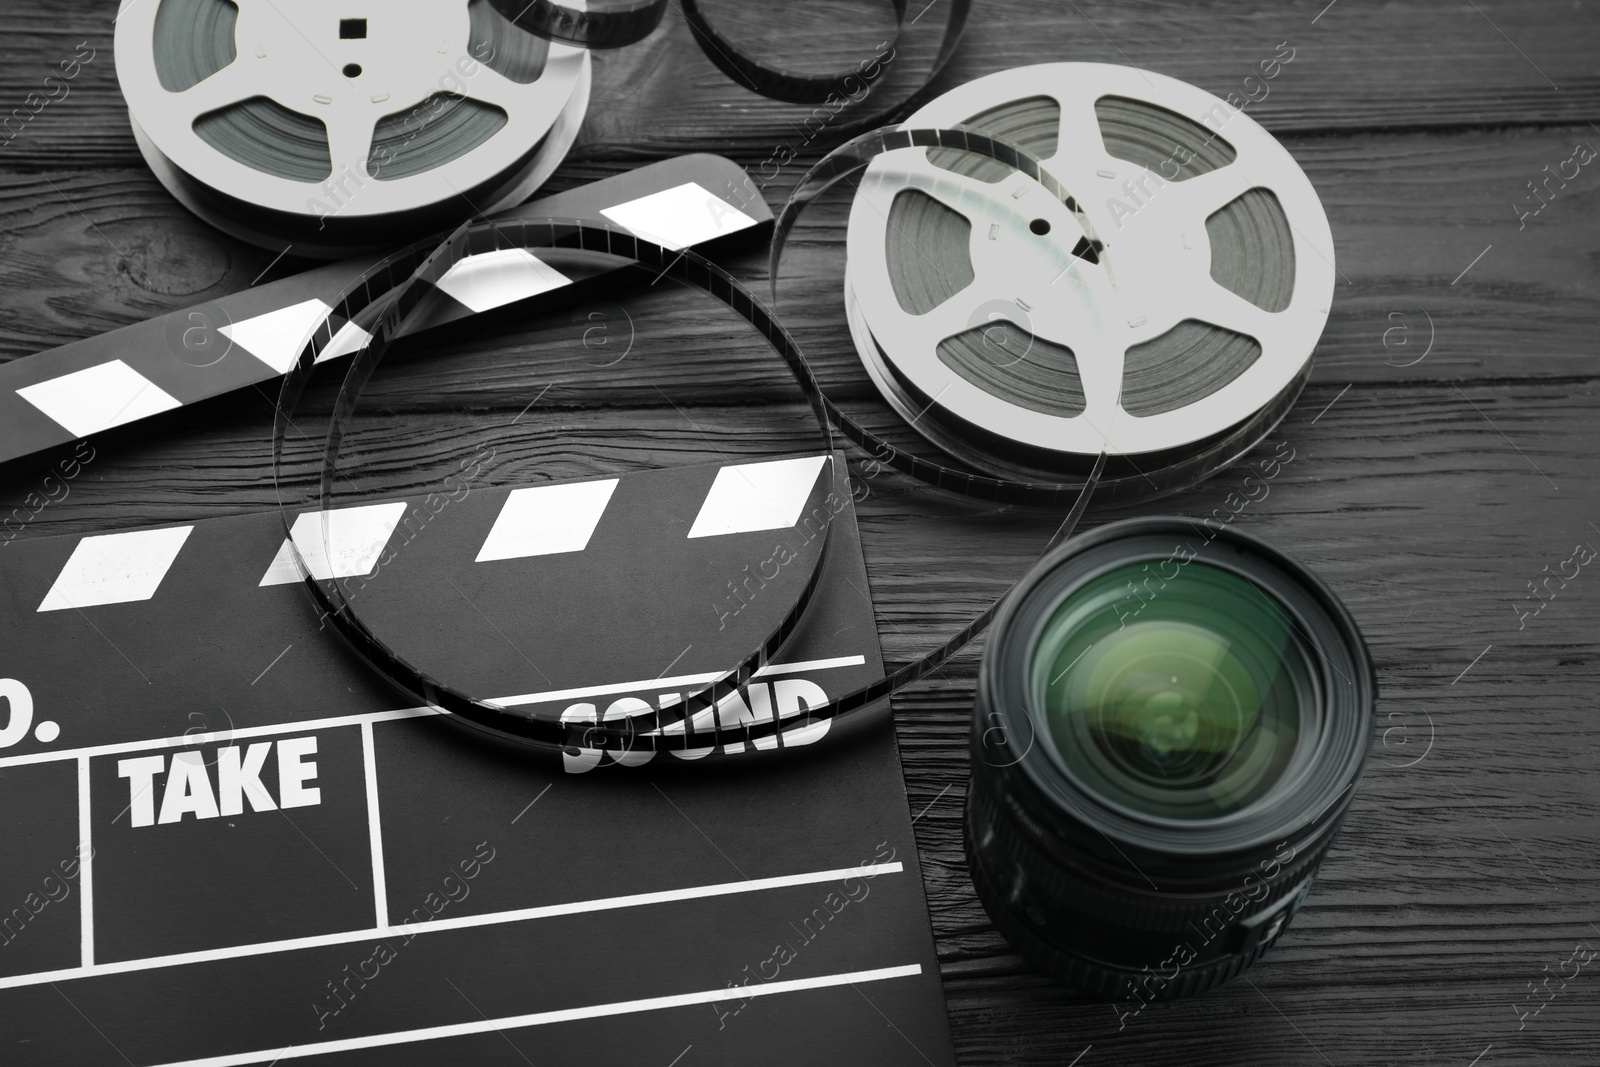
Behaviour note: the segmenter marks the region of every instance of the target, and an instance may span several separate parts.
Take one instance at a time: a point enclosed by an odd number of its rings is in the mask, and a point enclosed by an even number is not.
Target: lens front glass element
[[[1047,735],[1064,767],[1091,793],[1140,814],[1183,820],[1215,818],[1239,810],[1264,795],[1282,776],[1317,698],[1305,651],[1282,604],[1251,581],[1223,568],[1199,562],[1122,565],[1075,588],[1046,621],[1032,661],[1032,689]]]

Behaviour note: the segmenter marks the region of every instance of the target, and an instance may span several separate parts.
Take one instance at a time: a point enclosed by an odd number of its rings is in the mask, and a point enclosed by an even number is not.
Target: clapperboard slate
[[[403,704],[325,628],[286,558],[281,519],[270,512],[105,535],[15,541],[0,552],[0,933],[0,1062],[7,1064],[653,1064],[949,1064],[953,1056],[897,753],[888,722],[849,741],[774,761],[746,753],[693,765],[666,751],[637,767],[577,749],[563,767],[491,745],[431,711]],[[788,609],[820,540],[805,516],[825,507],[824,456],[746,464],[666,469],[604,481],[460,493],[421,526],[414,500],[332,514],[328,575],[369,573],[386,545],[391,551],[363,612],[381,632],[436,656],[459,657],[489,693],[552,712],[691,691],[731,663]],[[881,676],[881,663],[853,511],[846,507],[834,525],[819,602],[784,655],[745,689],[732,715],[786,715]],[[472,610],[430,612],[383,588],[425,590],[430,581],[472,602]],[[770,565],[780,543],[802,562]]]
[[[238,389],[270,383],[293,366],[307,337],[332,311],[326,299],[340,292],[381,256],[334,263],[0,365],[0,476],[35,466],[51,450]],[[769,228],[772,215],[742,169],[723,157],[698,153],[657,162],[510,209],[494,218],[578,217],[619,226],[672,248],[690,247],[710,256],[731,243],[759,236]],[[404,329],[413,334],[477,316],[527,312],[571,302],[618,268],[561,250],[503,249],[468,257],[455,265],[407,319]],[[364,346],[380,300],[357,322],[343,321],[317,361],[339,358]]]

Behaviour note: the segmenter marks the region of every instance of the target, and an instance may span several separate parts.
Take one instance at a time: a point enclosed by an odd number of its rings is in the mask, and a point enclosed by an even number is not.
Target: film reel
[[[523,200],[555,169],[575,139],[589,99],[590,64],[587,52],[519,30],[486,0],[404,0],[366,10],[363,17],[344,17],[314,0],[233,3],[229,0],[123,0],[114,37],[117,70],[137,142],[159,180],[190,210],[224,231],[263,247],[328,258],[394,245],[397,236],[440,230],[474,214],[493,213]]]
[[[1104,64],[1060,63],[1007,70],[961,86],[915,112],[907,126],[965,126],[1015,143],[1040,158],[1069,195],[1054,201],[1030,179],[996,162],[927,149],[877,160],[865,171],[849,217],[846,315],[863,364],[886,401],[935,446],[980,470],[1011,478],[1071,479],[1107,452],[1103,493],[1150,499],[1205,477],[1247,452],[1285,415],[1309,374],[1313,351],[1328,314],[1335,275],[1327,217],[1308,179],[1285,149],[1254,120],[1194,86],[1151,72]]]

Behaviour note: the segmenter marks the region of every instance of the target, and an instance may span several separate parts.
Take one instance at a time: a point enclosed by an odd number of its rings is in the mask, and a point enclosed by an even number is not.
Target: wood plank
[[[1589,926],[1600,891],[1600,807],[1592,788],[1592,761],[1600,736],[1592,695],[1600,681],[1592,636],[1600,626],[1600,589],[1579,576],[1520,631],[1512,608],[1544,565],[1566,558],[1574,541],[1599,542],[1600,490],[1587,475],[1595,462],[1594,382],[1541,381],[1457,391],[1426,383],[1314,386],[1276,436],[1296,449],[1265,497],[1233,521],[1292,550],[1330,582],[1360,621],[1378,664],[1381,692],[1372,762],[1342,836],[1288,937],[1248,978],[1194,1000],[1149,1007],[1120,1031],[1111,1007],[1082,999],[1029,973],[986,921],[966,874],[960,817],[976,649],[896,702],[896,718],[945,978],[963,1063],[1066,1063],[1092,1042],[1097,1062],[1140,1064],[1172,1055],[1181,1036],[1188,1062],[1321,1062],[1317,1047],[1333,1062],[1463,1062],[1493,1043],[1496,1062],[1535,1063],[1587,1047],[1599,988],[1578,982],[1519,1035],[1511,1006],[1575,941],[1600,942]],[[883,479],[862,508],[862,525],[881,634],[891,661],[927,648],[1006,587],[1050,528],[1043,517],[976,513]],[[258,399],[259,416],[217,409],[174,434],[103,454],[23,531],[25,537],[194,518],[271,506],[261,435],[270,406]],[[778,447],[804,424],[803,412],[775,404],[753,410],[696,407],[692,434],[672,407],[560,411],[562,420],[596,429],[559,442],[564,474],[634,461],[614,430],[624,416],[660,462],[694,462]],[[384,447],[362,446],[395,489],[412,489],[478,415],[396,415]],[[491,468],[503,476],[528,476],[534,459],[559,447],[531,425],[505,435]],[[1227,506],[1245,472],[1238,468],[1151,509],[1199,516]]]
[[[1331,217],[1341,278],[1311,386],[1276,434],[1296,456],[1232,522],[1273,539],[1313,566],[1351,607],[1373,651],[1381,686],[1371,764],[1339,841],[1288,935],[1244,981],[1127,1017],[1034,974],[995,932],[972,892],[961,836],[972,689],[983,642],[895,702],[895,719],[959,1056],[965,1064],[1535,1064],[1593,1061],[1600,979],[1581,977],[1521,1031],[1512,1007],[1579,942],[1600,947],[1600,801],[1594,792],[1600,579],[1582,572],[1535,614],[1529,590],[1582,542],[1600,545],[1596,351],[1600,172],[1588,165],[1522,225],[1529,189],[1584,142],[1600,148],[1600,77],[1593,59],[1600,12],[1561,0],[1438,5],[1414,0],[1223,4],[1215,0],[993,0],[981,4],[947,85],[1004,67],[1051,60],[1133,61],[1226,95],[1284,40],[1297,51],[1252,113],[1282,138],[1315,183]],[[637,315],[634,350],[605,377],[614,349],[584,348],[586,318],[429,341],[374,386],[359,448],[371,489],[414,491],[442,475],[467,432],[493,431],[495,477],[516,481],[762,454],[805,440],[809,418],[762,345],[691,296],[655,291],[605,305]],[[149,175],[131,140],[113,68],[106,0],[10,5],[0,16],[0,123],[86,40],[97,55],[0,153],[0,359],[11,358],[249,286],[272,257],[217,235],[180,208]],[[180,521],[275,507],[267,444],[275,392],[250,392],[107,440],[60,500],[29,516],[28,493],[61,493],[42,473],[0,484],[0,519],[23,507],[19,538]],[[891,662],[924,652],[1002,592],[1049,536],[1050,517],[951,503],[887,475],[874,479],[860,518],[879,629]],[[560,189],[681,151],[716,149],[754,168],[785,144],[814,159],[827,136],[807,143],[792,110],[732,91],[674,26],[640,47],[599,57],[595,103],[579,146],[550,185]],[[837,322],[841,210],[822,210],[787,264],[784,316],[806,339],[840,398],[890,426]],[[1146,507],[1092,510],[1089,524],[1138,513],[1227,514],[1252,458],[1212,481]],[[852,52],[843,31],[810,51],[819,67]],[[758,252],[733,264],[764,295],[765,262]],[[802,168],[794,164],[764,191],[779,204]],[[288,484],[308,486],[316,468],[297,459]],[[552,389],[523,419],[511,419],[547,385]]]
[[[1528,184],[1567,161],[1580,141],[1600,150],[1600,139],[1577,125],[1535,130],[1474,131],[1421,137],[1388,133],[1332,137],[1291,137],[1286,141],[1322,195],[1332,226],[1339,275],[1332,314],[1318,350],[1318,379],[1330,382],[1586,376],[1595,373],[1600,267],[1592,253],[1592,235],[1600,230],[1600,159],[1563,187],[1553,181],[1542,211],[1521,222],[1512,204],[1531,203]],[[98,172],[0,173],[0,280],[13,294],[0,311],[0,358],[13,358],[245,288],[271,266],[269,278],[289,273],[294,264],[220,235],[191,217],[141,169]],[[784,262],[783,317],[814,342],[819,365],[843,373],[855,360],[839,324],[837,278],[842,268],[842,204],[827,203],[805,219]],[[519,387],[513,369],[483,379],[427,382],[448,403],[491,403],[493,391]],[[657,332],[687,329],[714,313],[694,299],[645,302]],[[723,378],[727,352],[706,348],[675,353],[685,381]],[[729,263],[766,300],[765,255],[758,249]],[[775,182],[765,193],[780,206],[789,189]],[[750,384],[736,375],[729,386]]]
[[[1374,0],[1297,3],[1292,9],[1261,0],[1243,5],[1156,0],[1116,4],[1101,0],[1064,10],[1056,0],[1009,0],[977,6],[959,56],[941,84],[954,85],[1003,67],[1068,60],[1133,64],[1187,80],[1220,95],[1262,91],[1243,82],[1286,40],[1296,53],[1252,110],[1274,132],[1580,123],[1600,113],[1600,82],[1592,57],[1600,26],[1600,13],[1559,0],[1531,0],[1442,9],[1426,2],[1378,3]],[[754,166],[788,141],[809,109],[769,103],[736,88],[698,53],[675,12],[667,25],[645,43],[600,57],[590,122],[577,158],[644,160],[691,150],[716,149]],[[101,0],[72,0],[55,4],[9,5],[3,17],[0,117],[30,105],[29,93],[55,94],[4,148],[1,162],[10,167],[129,167],[139,162],[114,72],[109,6]],[[881,11],[859,37],[808,29],[801,55],[818,69],[851,68],[883,38]],[[94,53],[64,90],[44,78],[89,49]]]

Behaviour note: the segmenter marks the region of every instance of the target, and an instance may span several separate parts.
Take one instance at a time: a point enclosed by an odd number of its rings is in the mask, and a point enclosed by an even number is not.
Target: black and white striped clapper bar
[[[23,470],[70,442],[281,377],[295,362],[305,337],[330,314],[330,302],[377,257],[333,264],[0,365],[0,477]],[[720,156],[697,154],[667,160],[519,206],[500,218],[572,217],[613,223],[670,248],[692,247],[711,254],[722,242],[753,238],[769,229],[772,215],[742,169]],[[589,282],[608,270],[588,264],[562,271],[520,248],[477,255],[458,263],[406,325],[409,330],[432,329]],[[320,359],[333,359],[361,348],[368,336],[359,322],[346,322]]]

